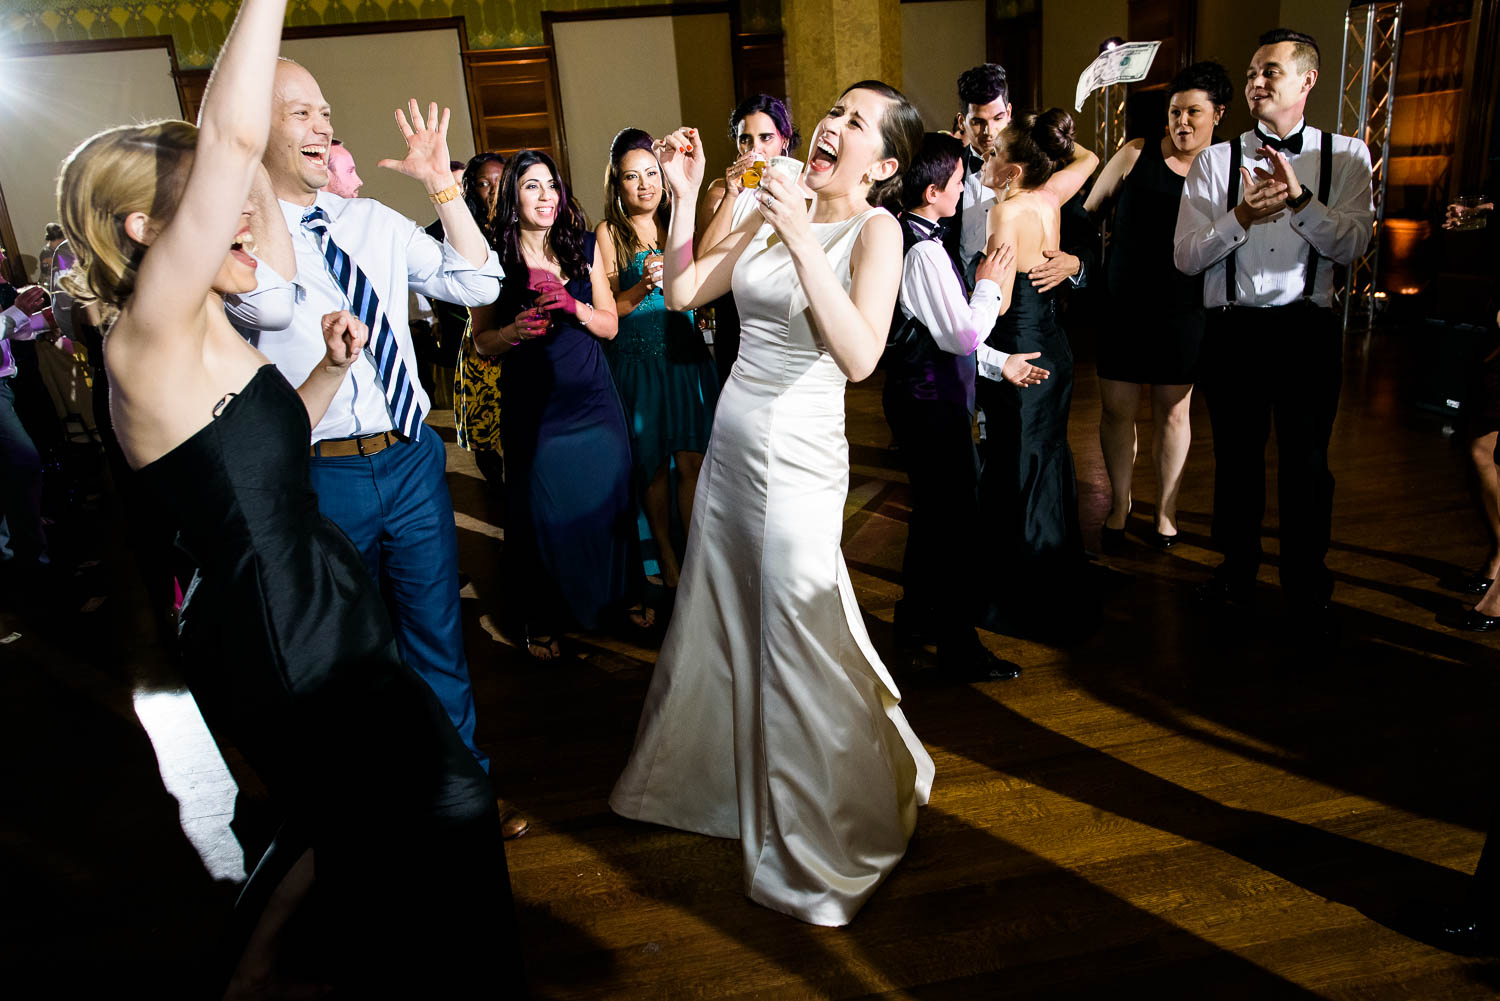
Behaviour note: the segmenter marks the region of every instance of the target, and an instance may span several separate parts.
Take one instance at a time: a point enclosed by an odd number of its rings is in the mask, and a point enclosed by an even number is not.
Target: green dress
[[[633,464],[639,487],[645,487],[677,451],[704,453],[707,447],[719,390],[715,365],[690,313],[670,311],[666,306],[661,288],[653,289],[632,312],[620,318],[617,337],[605,343],[605,353],[625,410],[632,448]],[[643,261],[648,252],[642,249],[619,275],[621,291],[632,288],[643,279]]]

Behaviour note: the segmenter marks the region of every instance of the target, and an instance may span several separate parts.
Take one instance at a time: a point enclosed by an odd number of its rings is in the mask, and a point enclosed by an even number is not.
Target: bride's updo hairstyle
[[[1031,188],[1044,184],[1056,171],[1070,164],[1075,151],[1074,124],[1070,115],[1063,109],[1053,108],[1041,113],[1031,112],[1013,118],[1004,130],[1001,137],[1007,162],[1021,166],[1023,173],[1022,187]]]
[[[890,178],[872,184],[867,197],[870,204],[886,207],[894,213],[899,213],[902,194],[902,176],[913,160],[925,134],[925,127],[920,114],[902,92],[883,82],[875,80],[864,80],[847,87],[840,98],[855,90],[867,90],[886,98],[888,102],[881,116],[879,125],[883,146],[883,156],[897,159],[897,168]]]
[[[198,128],[184,121],[163,120],[140,125],[122,126],[103,131],[80,144],[63,163],[57,185],[58,210],[62,226],[77,260],[62,280],[63,287],[77,299],[85,302],[97,300],[116,308],[123,307],[134,289],[136,272],[146,248],[129,237],[124,227],[127,216],[142,211],[158,225],[165,225],[176,212],[189,172],[198,137]]]

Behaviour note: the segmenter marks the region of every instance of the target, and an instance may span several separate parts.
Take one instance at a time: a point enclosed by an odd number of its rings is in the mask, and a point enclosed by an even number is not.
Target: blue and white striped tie
[[[382,384],[392,421],[397,431],[413,441],[419,440],[423,414],[417,400],[411,375],[401,356],[398,343],[378,296],[364,273],[334,241],[328,228],[328,217],[321,207],[314,206],[302,219],[302,226],[321,238],[325,263],[332,277],[345,294],[350,310],[369,330],[368,350],[374,359],[377,376]]]

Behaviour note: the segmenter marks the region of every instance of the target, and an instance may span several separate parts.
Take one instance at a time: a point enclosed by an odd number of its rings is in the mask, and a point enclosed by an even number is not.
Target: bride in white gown
[[[723,240],[694,259],[691,240],[705,158],[695,129],[679,130],[660,142],[663,169],[674,194],[663,287],[670,309],[700,307],[732,289],[743,324],[740,354],[720,399],[697,490],[676,609],[652,678],[630,761],[610,797],[611,808],[625,817],[742,841],[746,892],[755,902],[818,925],[845,925],[899,862],[930,792],[934,765],[898,709],[899,693],[866,634],[839,545],[849,476],[843,389],[871,374],[883,350],[901,277],[903,241],[895,217],[869,203],[872,188],[895,184],[923,136],[920,117],[899,91],[868,80],[845,92],[815,130],[805,182],[815,197],[811,212],[797,184],[769,171],[760,182],[759,205]]]

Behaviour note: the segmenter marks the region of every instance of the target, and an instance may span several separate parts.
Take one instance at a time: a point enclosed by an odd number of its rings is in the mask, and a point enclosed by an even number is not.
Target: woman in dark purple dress
[[[506,562],[510,593],[524,613],[528,654],[546,662],[562,655],[556,634],[571,623],[590,629],[626,601],[631,580],[636,517],[630,489],[631,456],[625,416],[600,343],[616,335],[618,321],[614,299],[593,235],[546,154],[524,149],[513,158],[502,182],[496,216],[497,243],[506,278],[501,296],[494,305],[473,310],[474,343],[481,355],[505,355],[501,386],[505,407],[502,438],[507,468]]]

